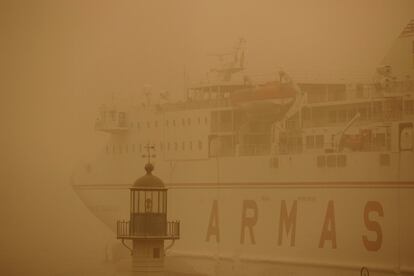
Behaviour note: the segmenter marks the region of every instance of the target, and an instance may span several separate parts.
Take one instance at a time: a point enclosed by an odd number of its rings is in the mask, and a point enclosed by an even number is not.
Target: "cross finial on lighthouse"
[[[150,164],[151,164],[151,157],[154,158],[156,157],[156,155],[151,153],[151,150],[155,150],[155,146],[148,143],[144,148],[147,150],[147,154],[142,155],[143,158],[147,158],[147,163]]]

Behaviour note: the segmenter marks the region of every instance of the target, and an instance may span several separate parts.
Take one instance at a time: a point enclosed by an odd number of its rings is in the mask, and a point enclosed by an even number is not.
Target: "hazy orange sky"
[[[304,77],[315,81],[369,76],[403,28],[414,15],[414,1],[389,1],[385,0],[347,1],[315,0],[311,1],[115,1],[11,1],[0,1],[1,54],[1,103],[3,135],[7,164],[12,170],[30,151],[34,158],[46,153],[57,162],[75,162],[94,152],[97,137],[106,138],[102,135],[93,133],[93,126],[98,106],[112,95],[132,95],[142,97],[143,85],[152,85],[154,93],[167,90],[178,99],[183,95],[185,70],[188,84],[202,79],[212,61],[208,54],[230,49],[238,37],[243,36],[247,41],[246,67],[254,74],[263,74],[270,78],[282,67],[299,81]]]
[[[109,99],[111,94],[126,95],[133,93],[141,97],[143,85],[150,84],[155,92],[168,90],[178,99],[183,93],[185,71],[189,82],[201,79],[212,59],[206,55],[231,48],[238,37],[243,36],[247,41],[246,65],[252,73],[272,76],[279,68],[284,68],[298,79],[311,76],[316,80],[327,78],[349,78],[369,75],[409,20],[414,18],[414,0],[388,0],[236,1],[52,1],[10,1],[0,0],[0,63],[1,165],[0,212],[2,223],[0,242],[4,249],[0,260],[15,260],[6,267],[14,267],[18,261],[31,258],[21,249],[28,245],[35,251],[47,252],[41,256],[77,256],[76,248],[69,253],[63,251],[71,248],[73,239],[78,239],[76,244],[85,243],[96,247],[110,235],[102,227],[86,210],[68,186],[67,178],[73,165],[92,156],[106,136],[94,132],[93,127],[99,104]],[[26,223],[31,227],[31,237],[24,236]],[[47,238],[44,234],[52,228],[55,234]],[[102,234],[89,239],[88,231]],[[76,231],[68,231],[75,225]]]

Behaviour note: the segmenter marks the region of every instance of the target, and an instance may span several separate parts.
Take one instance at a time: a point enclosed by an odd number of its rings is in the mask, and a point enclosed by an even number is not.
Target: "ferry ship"
[[[279,72],[277,79],[257,84],[244,75],[244,41],[240,40],[231,55],[220,56],[222,64],[210,72],[210,79],[189,88],[183,101],[171,102],[165,94],[157,101],[153,101],[148,91],[145,103],[106,104],[101,107],[95,129],[109,134],[107,143],[95,160],[79,167],[70,178],[73,188],[88,208],[109,227],[115,231],[117,218],[127,218],[129,211],[129,188],[135,179],[144,174],[144,167],[148,157],[155,166],[154,173],[166,182],[169,189],[169,215],[181,220],[181,239],[166,253],[182,273],[198,273],[202,275],[354,275],[362,273],[366,275],[414,274],[414,23],[413,19],[403,30],[375,73],[371,83],[322,83],[296,82],[285,72]],[[147,152],[150,147],[156,151]]]

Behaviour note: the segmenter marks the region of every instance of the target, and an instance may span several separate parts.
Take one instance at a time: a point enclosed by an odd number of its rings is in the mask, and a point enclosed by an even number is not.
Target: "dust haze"
[[[155,96],[168,91],[173,101],[182,101],[186,95],[185,89],[200,80],[205,79],[207,71],[216,60],[212,55],[230,50],[239,37],[246,40],[246,71],[254,81],[274,80],[280,70],[286,71],[297,81],[359,82],[372,80],[372,75],[383,57],[409,20],[414,18],[414,2],[377,0],[357,1],[315,0],[311,1],[53,1],[1,1],[0,2],[0,34],[1,160],[0,212],[2,221],[0,231],[0,271],[2,275],[92,275],[105,272],[104,262],[107,246],[116,243],[115,234],[100,220],[91,213],[70,186],[69,178],[75,167],[95,158],[105,145],[109,135],[94,130],[100,104],[129,99],[145,102],[145,87],[149,87]],[[137,168],[136,177],[143,175],[143,169]]]

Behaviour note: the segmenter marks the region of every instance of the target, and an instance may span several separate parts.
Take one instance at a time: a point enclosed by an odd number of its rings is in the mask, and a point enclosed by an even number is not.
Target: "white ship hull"
[[[182,225],[181,238],[168,253],[171,257],[185,262],[190,270],[209,275],[268,275],[291,273],[302,275],[311,273],[326,274],[355,275],[363,266],[379,275],[388,275],[398,273],[409,274],[414,273],[414,222],[411,217],[414,212],[414,155],[412,151],[391,154],[391,167],[378,167],[378,153],[347,153],[347,167],[318,169],[308,164],[314,164],[315,156],[287,156],[279,161],[279,169],[269,167],[269,156],[250,158],[220,158],[195,161],[157,162],[157,175],[166,180],[169,188],[169,216],[180,219]],[[79,196],[97,217],[113,229],[118,218],[129,219],[129,180],[140,174],[137,163],[143,161],[134,157],[124,163],[109,161],[105,164],[96,164],[84,170],[84,174],[73,177],[73,185]],[[289,174],[289,163],[301,158],[301,171]],[[106,166],[112,167],[112,171],[119,170],[118,180],[112,178]],[[195,174],[199,179],[191,179]]]

